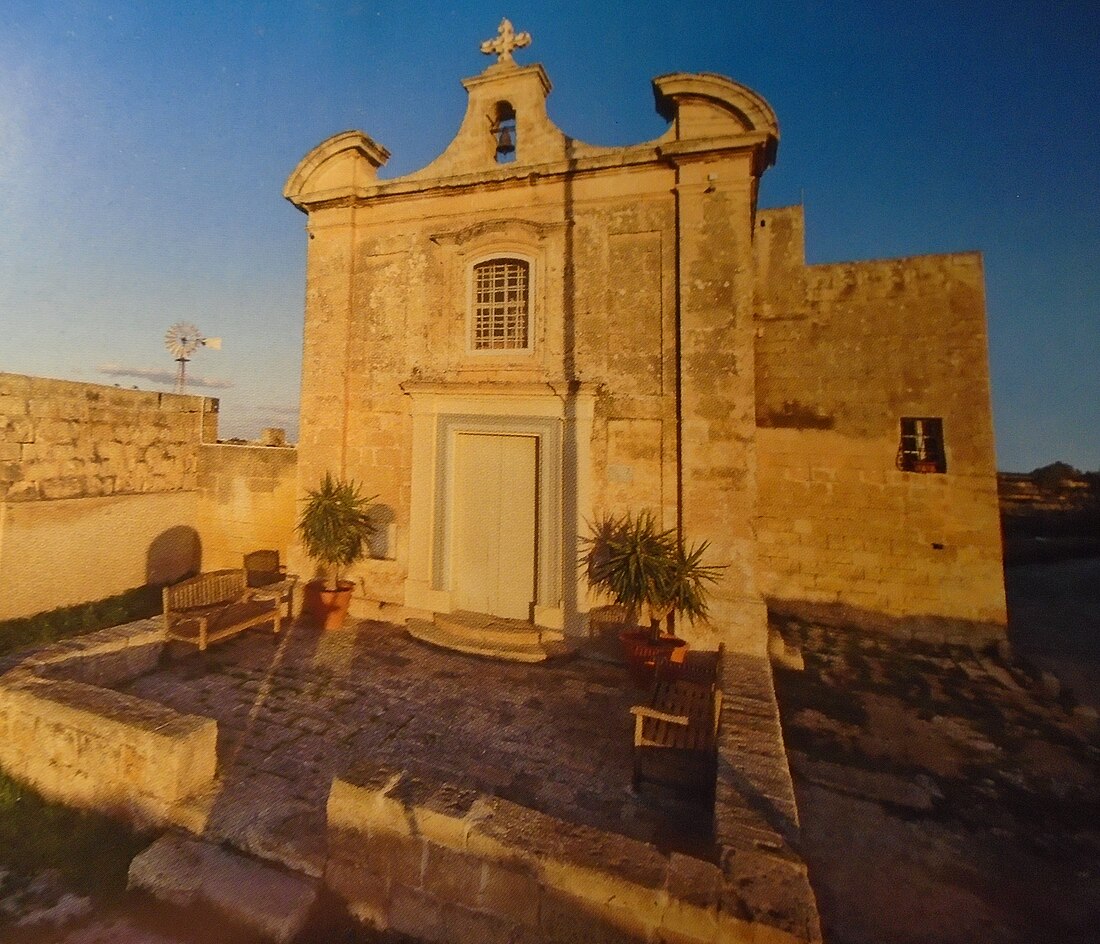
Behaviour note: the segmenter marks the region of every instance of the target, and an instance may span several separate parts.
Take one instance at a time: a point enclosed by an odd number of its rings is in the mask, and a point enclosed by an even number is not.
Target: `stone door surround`
[[[456,436],[467,434],[530,436],[538,439],[538,490],[535,622],[558,629],[577,623],[578,601],[583,598],[575,568],[571,566],[590,491],[590,454],[594,393],[576,385],[524,383],[407,383],[402,387],[412,400],[413,444],[409,571],[406,583],[406,606],[447,614],[455,608],[451,553],[454,499],[454,464]]]

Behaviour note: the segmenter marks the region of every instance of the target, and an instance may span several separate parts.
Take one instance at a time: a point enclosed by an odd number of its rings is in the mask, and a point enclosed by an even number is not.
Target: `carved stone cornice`
[[[532,241],[541,241],[556,233],[563,231],[569,225],[566,221],[538,222],[520,218],[503,219],[483,221],[460,228],[430,235],[431,240],[441,246],[460,247],[483,240],[521,234]]]

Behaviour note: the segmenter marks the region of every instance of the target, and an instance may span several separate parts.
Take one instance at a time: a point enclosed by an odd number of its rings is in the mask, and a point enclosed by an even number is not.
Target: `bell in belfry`
[[[497,135],[497,147],[496,149],[498,156],[503,156],[510,155],[515,152],[514,129],[514,122],[510,121],[503,121],[498,124],[496,131]]]

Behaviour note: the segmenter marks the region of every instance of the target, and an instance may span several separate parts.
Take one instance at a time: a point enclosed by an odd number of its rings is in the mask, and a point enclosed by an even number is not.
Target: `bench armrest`
[[[165,628],[170,627],[183,619],[187,618],[187,615],[178,610],[167,610],[163,613]]]
[[[687,727],[689,723],[689,716],[681,715],[675,715],[653,709],[647,706],[632,706],[629,711],[638,718],[649,718],[682,726]]]

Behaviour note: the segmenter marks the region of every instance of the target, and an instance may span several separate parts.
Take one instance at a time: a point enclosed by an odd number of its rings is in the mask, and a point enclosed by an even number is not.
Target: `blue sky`
[[[778,164],[763,179],[761,204],[806,203],[808,261],[821,262],[979,249],[984,253],[999,464],[1023,471],[1058,458],[1087,469],[1100,469],[1100,82],[1100,3],[1081,2],[765,0],[464,3],[418,2],[27,2],[7,0],[0,49],[0,370],[157,388],[147,379],[103,374],[101,367],[173,371],[162,337],[180,319],[225,340],[222,351],[200,350],[190,366],[190,376],[233,385],[207,390],[222,399],[222,436],[255,435],[263,425],[295,426],[304,292],[305,218],[281,198],[282,185],[300,158],[324,138],[351,127],[363,130],[392,151],[385,177],[414,171],[440,152],[456,131],[466,104],[460,81],[489,64],[477,48],[505,14],[535,40],[516,59],[544,64],[553,83],[550,115],[568,134],[599,145],[651,139],[664,129],[653,108],[650,79],[669,71],[717,71],[753,87],[773,105],[782,127]]]

